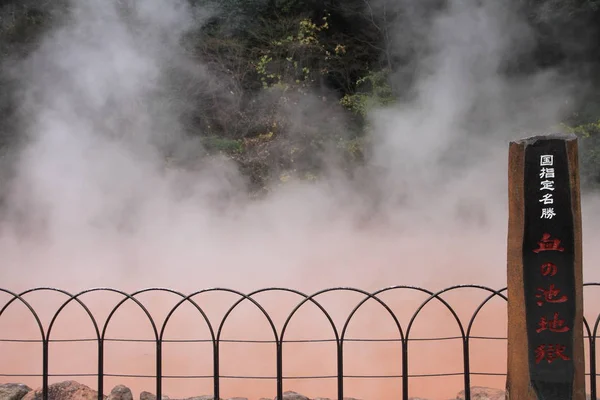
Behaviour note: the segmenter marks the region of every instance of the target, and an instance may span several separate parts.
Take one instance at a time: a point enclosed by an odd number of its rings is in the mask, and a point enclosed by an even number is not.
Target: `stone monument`
[[[508,241],[508,357],[507,400],[585,400],[583,325],[583,299],[581,221],[577,138],[573,135],[554,134],[533,137],[509,143],[509,218]]]

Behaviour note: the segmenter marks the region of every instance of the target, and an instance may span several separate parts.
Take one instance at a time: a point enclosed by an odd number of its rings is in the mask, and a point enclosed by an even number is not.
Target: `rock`
[[[197,396],[184,399],[185,400],[213,400],[213,395],[204,395],[200,396]],[[219,400],[224,400],[220,398]]]
[[[29,392],[33,390],[24,384],[12,383],[7,383],[5,384],[0,384],[0,400],[20,400]]]
[[[311,399],[314,400],[333,400],[330,398],[316,397],[318,398]],[[344,400],[361,400],[359,399],[348,397],[343,397]],[[410,398],[409,400],[411,400]]]
[[[49,400],[98,400],[98,393],[87,386],[74,381],[65,381],[49,385],[48,390],[48,394]],[[41,388],[28,392],[21,400],[42,400],[42,389]]]
[[[314,400],[332,400],[331,398],[327,398],[318,397],[316,398],[312,399]],[[345,397],[342,399],[347,400],[360,400],[358,399],[349,397]]]
[[[485,387],[475,386],[471,388],[471,400],[505,400],[506,396],[504,390]],[[457,395],[456,400],[465,400],[465,395],[464,390]]]
[[[229,400],[248,400],[248,398],[240,397],[233,397],[231,398],[227,399]]]
[[[140,400],[156,400],[156,395],[146,391],[142,391],[140,394]],[[167,396],[165,395],[162,395],[162,400],[167,400],[171,399]]]
[[[127,387],[123,385],[116,385],[112,390],[107,400],[133,400],[133,395],[130,389]]]
[[[309,398],[301,394],[291,391],[287,391],[283,393],[283,400],[310,400]],[[277,396],[276,398],[275,396],[275,400],[278,400]]]

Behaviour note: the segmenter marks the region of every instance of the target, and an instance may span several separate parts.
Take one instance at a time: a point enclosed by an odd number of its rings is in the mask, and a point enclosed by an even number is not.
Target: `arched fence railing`
[[[369,301],[379,305],[394,323],[398,336],[395,340],[401,343],[401,374],[393,376],[389,375],[379,377],[398,379],[402,389],[402,400],[409,400],[410,378],[417,377],[462,375],[465,400],[471,400],[471,377],[475,375],[501,376],[506,374],[490,372],[475,372],[471,370],[471,357],[470,344],[472,339],[506,339],[506,337],[488,337],[472,335],[474,323],[480,313],[492,299],[497,298],[507,301],[506,287],[498,290],[478,285],[457,285],[435,292],[412,286],[394,286],[370,292],[354,288],[342,287],[325,289],[309,295],[296,290],[285,288],[266,288],[246,294],[232,289],[216,288],[200,290],[187,295],[173,290],[162,288],[150,288],[131,293],[109,288],[94,288],[74,294],[55,288],[35,288],[19,293],[0,288],[0,293],[10,299],[0,306],[0,323],[7,309],[15,303],[21,303],[26,307],[38,328],[42,347],[41,361],[42,373],[38,376],[42,378],[42,395],[44,400],[48,400],[49,378],[55,375],[49,374],[49,344],[53,342],[52,334],[57,318],[69,304],[75,303],[83,309],[93,327],[95,337],[89,340],[96,341],[98,362],[96,374],[99,400],[103,400],[105,376],[109,376],[104,367],[105,355],[104,346],[108,340],[106,333],[111,321],[119,309],[127,302],[131,302],[143,312],[151,327],[156,356],[155,387],[157,399],[161,399],[163,379],[174,377],[163,375],[163,346],[166,327],[183,304],[190,304],[197,312],[198,318],[206,325],[212,346],[213,376],[195,376],[195,378],[212,378],[214,399],[220,399],[222,378],[233,378],[220,374],[220,344],[224,343],[223,330],[232,312],[242,303],[249,303],[257,309],[264,318],[273,336],[272,340],[263,341],[274,344],[276,352],[276,376],[270,378],[276,380],[276,393],[278,400],[283,398],[283,381],[294,377],[283,377],[283,345],[288,342],[303,342],[298,340],[286,341],[285,337],[290,323],[304,305],[311,303],[323,314],[331,328],[336,349],[336,376],[301,377],[304,378],[336,378],[338,400],[344,399],[344,378],[371,377],[375,376],[344,375],[344,343],[362,340],[347,338],[349,324],[359,310]],[[409,362],[410,342],[423,339],[411,337],[415,323],[425,307],[432,302],[438,303],[454,320],[461,335],[449,338],[426,338],[430,340],[459,339],[462,352],[462,372],[434,374],[411,374]],[[258,294],[267,292],[284,292],[298,296],[298,302],[288,315],[281,330],[277,329],[272,317],[255,298]],[[328,311],[319,301],[319,297],[330,292],[352,292],[364,297],[353,308],[339,329]],[[407,325],[403,327],[393,310],[381,297],[385,292],[412,291],[426,296],[425,300],[418,306],[408,321]],[[596,341],[600,319],[600,312],[594,320],[584,319],[585,339],[588,345],[588,359],[587,374],[590,378],[588,392],[593,400],[597,398],[596,371]],[[466,321],[460,319],[457,312],[444,298],[446,294],[467,289],[482,291],[485,298]],[[210,292],[224,292],[235,295],[239,298],[228,308],[219,322],[213,324],[196,298]],[[150,311],[137,297],[144,293],[167,292],[180,298],[168,312],[162,324],[157,324]],[[39,314],[26,298],[33,293],[46,291],[62,294],[65,299],[51,317],[49,324],[45,327]],[[82,299],[86,295],[94,292],[110,292],[123,297],[110,311],[103,324],[99,323]],[[13,339],[4,339],[0,327],[0,342],[19,342]],[[584,287],[600,287],[600,283],[586,283]],[[16,377],[25,375],[9,374],[0,374],[0,377]],[[69,376],[89,376],[89,373]],[[253,378],[244,376],[235,376],[239,378]]]

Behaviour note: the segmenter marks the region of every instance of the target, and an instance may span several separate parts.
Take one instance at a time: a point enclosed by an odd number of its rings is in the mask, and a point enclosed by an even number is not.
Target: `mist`
[[[71,3],[70,14],[60,19],[31,55],[13,71],[21,81],[22,133],[29,139],[19,155],[9,190],[8,213],[2,225],[1,243],[5,266],[1,280],[11,287],[54,285],[63,287],[168,285],[187,289],[192,275],[206,285],[252,288],[273,285],[305,287],[318,270],[320,285],[352,285],[373,288],[393,283],[430,284],[444,276],[444,283],[458,283],[468,275],[480,283],[503,284],[506,223],[506,164],[508,140],[548,128],[558,121],[575,85],[546,70],[512,82],[500,74],[502,65],[531,46],[528,27],[508,3],[453,1],[428,20],[415,20],[412,47],[427,49],[416,59],[417,75],[413,100],[371,113],[374,135],[371,159],[353,181],[334,173],[316,183],[288,182],[258,200],[248,199],[245,178],[228,159],[204,157],[201,143],[186,135],[180,117],[185,111],[187,90],[172,92],[174,78],[184,81],[184,88],[207,84],[216,78],[200,63],[189,58],[181,44],[183,34],[219,10],[197,7],[181,1],[110,2],[87,0]],[[170,167],[165,156],[178,160],[197,159],[193,168]],[[408,264],[419,264],[419,273],[405,273]],[[411,27],[392,30],[399,38]],[[451,265],[455,275],[437,273]],[[312,115],[296,117],[298,126]],[[416,4],[400,4],[416,13]],[[368,282],[360,271],[368,271]]]
[[[188,134],[184,116],[190,110],[190,98],[200,87],[218,87],[222,82],[202,61],[190,56],[182,42],[188,32],[221,11],[216,7],[203,7],[180,0],[111,1],[79,0],[70,2],[68,15],[61,15],[27,58],[7,67],[19,86],[19,134],[24,138],[4,189],[6,201],[0,228],[0,286],[16,291],[38,286],[50,286],[72,291],[104,286],[128,290],[159,286],[189,292],[208,287],[226,287],[246,291],[273,286],[313,291],[332,286],[351,286],[369,290],[395,285],[419,285],[433,290],[454,284],[475,283],[501,289],[506,282],[507,171],[508,141],[555,129],[585,84],[550,68],[507,79],[504,69],[534,47],[533,32],[512,2],[451,0],[443,6],[429,2],[376,0],[368,4],[372,13],[394,8],[399,11],[389,29],[391,53],[403,56],[411,48],[419,49],[410,62],[392,72],[393,83],[402,87],[411,76],[405,98],[394,105],[375,109],[368,117],[373,132],[368,161],[350,175],[343,173],[334,158],[323,160],[328,172],[315,182],[292,178],[259,197],[249,195],[247,178],[229,158],[209,155],[199,139]],[[598,238],[600,200],[594,193],[583,193],[584,281],[599,280],[598,269],[593,266],[600,258],[592,243]],[[317,117],[324,127],[333,125],[330,115],[303,111],[319,109],[320,94],[309,92],[297,108],[277,110],[292,116],[295,130]],[[332,308],[342,310],[343,301],[337,301]],[[178,365],[186,370],[183,352]],[[373,359],[390,358],[381,351]],[[326,330],[314,326],[315,334]]]

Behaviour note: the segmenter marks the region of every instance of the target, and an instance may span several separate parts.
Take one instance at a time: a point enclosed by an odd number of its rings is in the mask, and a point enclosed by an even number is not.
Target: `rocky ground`
[[[74,381],[66,381],[64,382],[56,383],[49,386],[49,400],[97,400],[98,396],[97,392],[87,386]],[[34,390],[25,385],[16,383],[9,383],[7,384],[0,384],[0,400],[42,400],[42,395],[41,388]],[[482,387],[473,387],[471,390],[471,400],[505,400],[505,394],[504,390]],[[122,384],[114,387],[108,396],[104,396],[104,400],[133,400],[133,396],[131,390]],[[301,394],[292,391],[288,391],[283,394],[283,400],[332,400],[327,398],[317,398],[311,399]],[[156,396],[148,392],[141,392],[139,400],[156,400]],[[212,394],[201,396],[191,397],[183,400],[213,400]],[[464,400],[464,392],[460,392],[455,399],[449,400]],[[236,397],[226,400],[249,400],[246,398]],[[408,400],[428,400],[425,399],[413,397]],[[167,396],[163,396],[163,400],[174,400]],[[343,398],[346,400],[358,400],[351,398]],[[272,400],[263,398],[262,400]],[[278,400],[276,396],[274,400]]]

